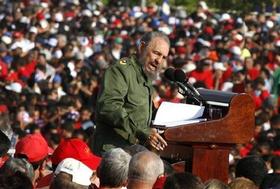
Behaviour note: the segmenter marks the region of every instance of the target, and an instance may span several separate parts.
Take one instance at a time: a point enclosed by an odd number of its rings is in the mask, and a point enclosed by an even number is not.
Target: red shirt
[[[191,72],[189,76],[195,78],[197,82],[198,81],[204,82],[204,83],[208,89],[213,89],[213,75],[211,71],[210,70],[206,70],[202,71],[195,70]]]
[[[260,73],[258,69],[254,68],[248,70],[248,75],[250,76],[251,80],[254,80],[258,77]]]
[[[4,62],[0,60],[0,79],[5,79],[7,77],[8,73],[8,67]]]
[[[40,189],[49,188],[53,177],[53,173],[49,174],[43,177],[38,180],[35,188],[38,189]]]
[[[269,94],[268,90],[262,90],[260,95],[260,99],[263,101],[270,96],[270,92]]]

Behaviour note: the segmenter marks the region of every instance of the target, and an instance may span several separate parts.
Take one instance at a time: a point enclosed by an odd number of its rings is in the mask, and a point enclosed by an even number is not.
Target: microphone
[[[184,72],[180,69],[176,69],[174,72],[174,77],[175,81],[176,81],[183,84],[184,85],[189,89],[190,89],[192,93],[195,93],[192,95],[195,95],[197,99],[198,98],[201,101],[203,101],[203,98],[202,97],[196,88],[186,80],[186,76]]]
[[[175,70],[172,68],[167,68],[164,73],[164,75],[167,79],[171,81],[175,81],[174,72]]]
[[[191,90],[191,87],[187,87],[190,85],[185,85],[186,82],[185,77],[186,79],[185,73],[181,70],[176,70],[172,68],[167,68],[164,73],[164,76],[171,81],[175,82],[178,86],[180,90],[179,91],[180,95],[181,93],[182,95],[193,99],[201,105],[202,105],[202,101],[194,94],[196,93]]]
[[[176,82],[175,75],[175,69],[171,68],[167,68],[164,73],[164,76],[169,80],[176,83],[179,87],[181,90],[178,92],[184,96],[189,96],[191,95],[189,90],[188,89],[184,84],[177,81]]]

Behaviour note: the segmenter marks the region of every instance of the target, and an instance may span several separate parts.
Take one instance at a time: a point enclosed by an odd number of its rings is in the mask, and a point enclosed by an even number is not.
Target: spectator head
[[[280,157],[278,156],[274,156],[271,160],[271,168],[273,169],[274,173],[280,173]]]
[[[272,116],[270,120],[271,125],[272,129],[279,129],[280,127],[280,115],[277,114],[277,115]]]
[[[182,173],[176,173],[172,175],[168,176],[165,182],[163,189],[199,189],[203,189],[204,187],[203,183],[201,182],[200,178],[199,178],[195,176],[190,173],[186,172]]]
[[[216,179],[210,179],[212,180],[208,180],[205,184],[205,185],[204,189],[230,189],[228,185],[227,185],[221,181]]]
[[[38,179],[40,175],[40,171],[45,169],[46,164],[45,164],[47,156],[49,155],[49,148],[47,143],[41,134],[29,134],[17,142],[16,146],[15,157],[27,159],[26,160],[31,163],[35,172],[35,175],[34,180]]]
[[[9,159],[8,159],[0,170],[0,174],[12,175],[16,173],[16,172],[20,172],[27,176],[32,182],[34,179],[34,171],[32,166],[29,162],[24,159],[15,158],[11,158]]]
[[[262,181],[262,182],[259,188],[262,189],[275,189],[280,188],[280,174],[278,173],[270,173],[272,174],[267,174]]]
[[[41,134],[30,134],[21,139],[16,145],[16,147],[15,156],[20,157],[25,157],[31,164],[36,163],[40,161],[45,159],[48,155],[49,149],[48,145],[46,141]]]
[[[247,178],[251,180],[258,186],[261,184],[262,180],[267,173],[267,169],[266,165],[264,161],[261,157],[255,156],[247,156],[247,157],[240,159],[236,166],[236,172],[235,170],[236,176],[237,177],[243,177]]]
[[[115,148],[103,154],[103,156],[97,173],[100,181],[100,186],[103,187],[117,188],[118,187],[125,187],[127,184],[128,171],[129,163],[131,156],[126,152],[120,148]]]
[[[73,158],[80,161],[86,165],[93,170],[96,170],[99,165],[101,158],[98,157],[93,154],[86,143],[80,139],[74,138],[76,139],[66,139],[59,144],[59,145],[55,150],[51,158],[54,169],[63,159],[68,158]]]
[[[61,137],[64,138],[71,138],[74,130],[74,121],[69,119],[66,119],[64,123],[61,126]]]
[[[60,162],[55,171],[55,175],[50,187],[51,189],[66,188],[84,188],[86,189],[91,183],[91,178],[93,174],[93,170],[81,162],[75,159],[71,158],[67,158]]]
[[[125,148],[124,150],[132,156],[138,153],[144,151],[146,151],[149,150],[145,147],[141,145],[137,144],[133,145],[131,145]]]
[[[153,185],[156,181],[159,176],[163,175],[164,171],[164,166],[163,161],[160,159],[161,158],[152,152],[148,151],[144,151],[138,153],[133,156],[129,164],[128,179],[128,188],[152,188]]]
[[[259,188],[255,185],[255,183],[249,179],[242,177],[238,177],[240,178],[236,178],[231,182],[229,184],[230,189],[255,189]]]
[[[0,130],[0,158],[5,156],[7,153],[11,145],[11,143],[8,137]]]
[[[0,188],[7,189],[33,189],[33,186],[31,180],[24,174],[20,172],[16,172],[16,173],[12,175],[8,175],[4,174],[5,175],[0,175]]]
[[[164,34],[160,32],[149,32],[145,34],[144,34],[140,41],[139,50],[139,60],[142,65],[143,65],[143,69],[146,75],[152,79],[154,79],[157,77],[160,70],[165,63],[169,52],[170,42],[167,36]],[[155,51],[159,53],[154,54]]]

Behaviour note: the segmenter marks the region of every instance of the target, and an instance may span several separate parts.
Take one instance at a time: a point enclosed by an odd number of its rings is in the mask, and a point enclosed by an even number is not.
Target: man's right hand
[[[159,151],[160,150],[162,151],[167,146],[167,142],[162,138],[155,128],[152,128],[151,131],[149,138],[148,137],[149,144],[151,147]]]

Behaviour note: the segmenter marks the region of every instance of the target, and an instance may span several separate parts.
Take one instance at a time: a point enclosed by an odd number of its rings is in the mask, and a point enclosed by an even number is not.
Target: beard
[[[157,69],[154,71],[149,70],[144,66],[143,65],[143,70],[145,74],[149,79],[153,80],[157,79],[157,77],[159,74],[159,70]]]
[[[160,69],[158,68],[155,70],[150,70],[148,67],[149,62],[147,60],[146,52],[145,52],[139,57],[139,61],[142,66],[142,68],[145,74],[149,79],[153,80],[157,79],[157,78],[159,74]]]

